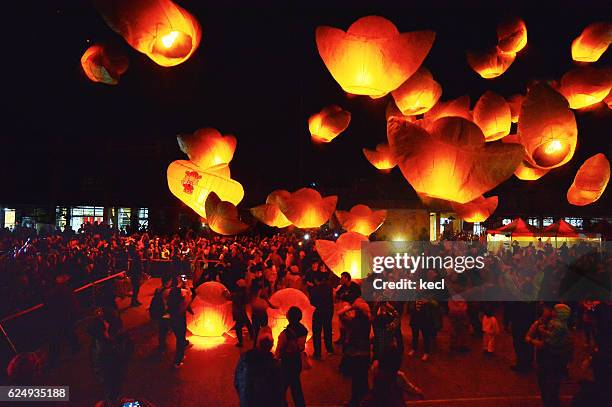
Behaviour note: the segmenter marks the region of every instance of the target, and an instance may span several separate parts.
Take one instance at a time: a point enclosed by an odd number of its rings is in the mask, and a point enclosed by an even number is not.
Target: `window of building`
[[[147,208],[139,208],[138,211],[138,222],[139,226],[147,228],[148,226],[149,213],[149,209]]]
[[[476,222],[473,225],[473,233],[477,235],[481,235],[483,231],[483,228],[481,224],[482,223]]]
[[[536,217],[531,217],[527,219],[527,223],[535,227],[540,227],[539,223],[540,223],[538,218]]]
[[[566,217],[564,220],[571,225],[578,228],[582,228],[583,226],[583,219],[581,218],[576,218]]]
[[[554,223],[554,219],[551,217],[545,217],[544,219],[543,217],[542,226],[545,227],[546,227]]]
[[[433,241],[437,240],[437,236],[436,213],[432,212],[430,214],[430,240]]]
[[[73,230],[77,231],[83,224],[88,223],[94,224],[94,222],[103,223],[103,216],[104,207],[86,206],[71,207],[71,215],[70,224]]]
[[[120,230],[129,228],[131,223],[131,208],[124,208],[120,207],[118,211],[118,227]]]
[[[502,219],[502,225],[507,225],[511,223],[512,221],[513,220],[509,218],[506,218]]]
[[[4,211],[4,226],[5,228],[9,228],[11,230],[15,227],[16,217],[16,210],[14,209],[5,208]]]
[[[56,226],[63,228],[66,226],[68,217],[68,213],[69,209],[66,207],[62,207],[58,206],[57,208],[56,206]]]

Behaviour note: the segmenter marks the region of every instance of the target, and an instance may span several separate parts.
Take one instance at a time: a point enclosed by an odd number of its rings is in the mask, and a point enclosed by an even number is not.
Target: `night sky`
[[[323,194],[339,192],[341,209],[360,201],[416,199],[414,191],[396,168],[391,174],[380,174],[364,159],[361,149],[386,140],[385,108],[391,96],[374,101],[367,97],[347,97],[326,69],[316,50],[314,31],[318,25],[331,25],[345,30],[357,18],[375,13],[393,21],[401,32],[423,29],[435,30],[438,36],[424,64],[443,87],[442,101],[469,93],[473,103],[488,89],[505,96],[523,92],[529,81],[558,79],[571,68],[570,43],[588,23],[612,18],[612,11],[606,2],[555,2],[553,6],[527,7],[541,2],[509,2],[507,7],[492,8],[496,1],[468,3],[474,6],[458,6],[451,2],[377,2],[334,2],[309,2],[304,9],[283,1],[277,4],[256,2],[210,2],[176,1],[197,17],[204,33],[198,51],[186,62],[173,68],[163,68],[136,51],[108,27],[89,1],[37,1],[31,8],[5,11],[4,25],[20,39],[7,59],[9,74],[4,76],[5,123],[2,138],[2,204],[87,204],[147,206],[180,205],[167,189],[164,172],[171,160],[187,158],[180,152],[174,136],[208,126],[236,135],[239,145],[231,165],[233,177],[244,185],[247,194],[241,206],[249,207],[263,202],[270,191],[279,188],[294,190],[313,182]],[[609,215],[612,201],[610,188],[596,204],[582,208],[568,206],[564,195],[582,161],[599,151],[612,158],[610,123],[612,114],[604,105],[589,112],[575,112],[580,133],[577,151],[570,163],[529,184],[514,177],[486,195],[500,194],[500,212],[561,212],[568,215]],[[495,27],[504,17],[521,16],[528,26],[528,44],[505,74],[492,80],[481,79],[466,63],[465,51],[489,48],[496,43]],[[118,43],[129,54],[130,66],[117,87],[90,82],[81,71],[80,56],[94,42]],[[330,144],[312,145],[307,126],[308,116],[333,102],[352,112],[350,128]],[[596,65],[610,65],[610,49]]]

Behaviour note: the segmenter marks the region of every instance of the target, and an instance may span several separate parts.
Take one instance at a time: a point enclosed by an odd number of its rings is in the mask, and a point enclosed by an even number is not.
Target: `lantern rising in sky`
[[[278,203],[281,198],[290,196],[290,192],[283,190],[276,190],[271,193],[268,196],[265,204],[250,209],[253,216],[266,225],[274,227],[283,228],[291,225],[291,221],[289,221],[281,211]]]
[[[518,135],[520,143],[525,147],[527,154],[526,158],[534,167],[545,169],[555,168],[564,165],[573,157],[577,141],[577,127],[574,114],[569,107],[567,100],[545,83],[540,82],[530,88],[521,106],[518,128]]]
[[[222,235],[233,235],[238,234],[244,231],[248,228],[248,225],[240,221],[237,208],[233,203],[226,201],[222,201],[216,193],[211,191],[205,201],[206,221],[211,230]]]
[[[498,197],[494,196],[486,198],[483,195],[474,200],[464,204],[452,203],[452,207],[459,217],[465,221],[470,223],[483,222],[493,214],[498,205]]]
[[[423,66],[409,78],[398,88],[391,93],[397,106],[404,115],[417,115],[422,114],[431,109],[437,102],[442,94],[442,89],[439,83],[435,81],[431,73]]]
[[[327,222],[335,210],[338,197],[334,195],[323,198],[318,191],[310,188],[302,188],[286,196],[278,196],[278,204],[282,212],[291,223],[299,228],[317,228]]]
[[[503,22],[498,25],[497,28],[498,48],[505,53],[519,53],[527,44],[527,28],[523,20],[519,18],[514,18]]]
[[[502,52],[498,47],[494,47],[484,52],[467,52],[467,61],[471,68],[483,78],[488,79],[496,78],[504,73],[510,66],[514,62],[516,55],[515,53],[508,53]]]
[[[599,153],[586,160],[577,171],[575,178],[567,193],[567,199],[570,204],[578,206],[584,206],[592,203],[598,200],[602,195],[606,188],[610,178],[610,163],[604,154]]]
[[[229,292],[225,286],[218,282],[210,281],[202,284],[197,288],[195,297],[191,303],[191,307],[193,314],[187,312],[187,327],[192,334],[205,337],[212,337],[221,336],[232,329],[234,322],[232,315],[232,304],[228,297]]]
[[[346,32],[334,27],[322,26],[316,28],[316,42],[319,53],[328,70],[345,92],[358,95],[382,96],[396,89],[412,75],[416,72],[429,52],[435,39],[435,33],[431,31],[420,31],[405,33],[400,33],[394,24],[387,19],[377,16],[367,16],[359,19],[352,24]]]
[[[96,6],[110,27],[122,36],[135,49],[143,53],[159,65],[166,67],[175,66],[187,60],[197,48],[201,39],[201,28],[195,17],[178,5],[170,0],[95,0]]]
[[[236,148],[237,142],[236,138],[232,135],[222,135],[218,130],[211,128],[204,128],[198,130],[191,134],[180,135],[176,137],[181,151],[188,155],[189,159],[195,164],[202,169],[207,169],[213,167],[227,165],[231,162]]]
[[[470,110],[470,98],[468,95],[464,95],[455,99],[437,103],[433,108],[426,112],[421,120],[416,122],[422,127],[428,130],[432,124],[437,120],[444,117],[461,117],[471,121],[472,119],[472,113]]]
[[[475,105],[473,115],[474,121],[481,129],[487,141],[494,141],[509,135],[511,124],[511,113],[510,108],[505,99],[501,96],[491,91],[488,91],[483,94]]]
[[[509,97],[506,100],[510,108],[511,114],[511,122],[514,123],[518,123],[520,110],[521,105],[524,98],[524,96],[520,94],[514,94]]]
[[[87,49],[81,58],[81,65],[86,76],[93,82],[98,82],[110,85],[114,85],[118,84],[119,78],[127,69],[129,65],[129,59],[118,50],[111,47],[99,44],[94,44]]]
[[[330,142],[346,129],[349,125],[351,118],[351,113],[342,109],[340,106],[332,105],[322,109],[320,112],[314,114],[309,118],[308,123],[310,133],[313,140],[319,142]]]
[[[523,146],[517,144],[497,143],[486,143],[484,135],[477,125],[465,119],[457,117],[446,117],[436,121],[432,124],[430,132],[412,123],[402,122],[392,119],[387,122],[387,134],[391,148],[396,156],[402,174],[417,192],[432,197],[460,203],[466,203],[474,200],[510,177],[522,160],[525,152]]]
[[[377,145],[375,150],[371,150],[364,148],[362,150],[366,158],[373,166],[379,170],[384,171],[388,171],[396,166],[396,161],[387,143],[381,143]]]
[[[573,61],[584,62],[596,62],[607,49],[612,42],[612,23],[604,22],[600,22],[591,24],[585,28],[582,32],[571,44],[571,53]]]
[[[612,88],[612,69],[608,68],[598,68],[590,66],[585,66],[571,70],[562,76],[560,83],[559,91],[568,100],[571,109],[580,109],[598,103],[606,98]]]
[[[361,269],[361,248],[362,242],[367,242],[368,238],[360,233],[352,232],[346,232],[339,236],[336,242],[322,239],[317,239],[315,243],[316,249],[322,260],[338,277],[343,272],[350,272],[352,279],[361,279],[363,275]]]
[[[352,207],[350,211],[336,210],[336,217],[344,229],[350,232],[354,232],[359,233],[365,236],[369,236],[373,233],[382,225],[386,218],[387,214],[387,210],[373,210],[366,205],[359,204]]]

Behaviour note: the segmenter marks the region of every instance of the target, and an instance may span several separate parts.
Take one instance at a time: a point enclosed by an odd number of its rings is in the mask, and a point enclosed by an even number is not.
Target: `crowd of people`
[[[128,235],[98,224],[83,227],[80,233],[64,232],[42,236],[31,234],[2,232],[0,236],[0,270],[3,294],[10,302],[3,312],[41,301],[45,302],[61,322],[51,341],[50,354],[57,354],[58,342],[65,336],[74,350],[78,349],[74,329],[76,304],[71,288],[118,271],[126,271],[132,286],[131,306],[140,307],[139,287],[143,276],[151,273],[151,265],[156,261],[168,264],[161,274],[161,283],[147,306],[151,319],[158,325],[158,352],[166,352],[166,336],[171,331],[176,338],[174,366],[180,368],[188,347],[186,317],[195,288],[206,281],[217,281],[227,287],[235,324],[237,346],[252,345],[252,349],[242,353],[236,370],[234,383],[242,406],[285,406],[288,389],[296,406],[306,405],[307,397],[302,390],[300,374],[311,362],[304,352],[308,329],[313,333],[313,359],[322,359],[323,351],[342,354],[340,371],[351,378],[350,406],[402,406],[406,389],[419,393],[400,369],[403,357],[419,357],[425,363],[433,357],[432,348],[445,317],[450,327],[450,352],[468,352],[469,334],[483,336],[482,350],[487,356],[495,353],[496,339],[504,329],[511,332],[516,359],[512,369],[519,373],[529,371],[535,365],[544,406],[559,406],[559,385],[567,373],[567,365],[574,351],[571,328],[581,328],[589,346],[594,376],[593,384],[576,395],[576,405],[593,405],[609,383],[610,347],[610,303],[591,293],[578,301],[519,301],[513,302],[475,301],[451,295],[419,298],[408,302],[366,298],[361,287],[346,271],[338,278],[318,256],[314,243],[315,237],[298,233],[282,233],[269,236],[247,235],[232,237],[201,235],[190,230],[171,236],[157,236],[144,230]],[[503,247],[494,253],[487,253],[487,268],[476,279],[468,272],[460,274],[459,286],[478,286],[487,274],[522,287],[529,285],[543,291],[553,281],[562,281],[569,264],[577,265],[609,292],[611,262],[605,253],[593,254],[592,250],[580,245],[554,249],[549,245],[539,245]],[[115,303],[116,287],[112,286],[87,330],[92,339],[93,367],[110,405],[121,393],[121,376],[116,367],[127,363],[130,347],[122,334],[121,319]],[[268,322],[268,308],[276,306],[270,299],[273,293],[284,288],[294,288],[305,292],[314,308],[312,327],[303,325],[301,308],[291,307],[287,315],[288,324],[275,343]],[[404,314],[408,314],[412,342],[406,346],[401,329]],[[332,321],[335,312],[339,319],[339,339],[334,343],[332,337]],[[453,236],[468,241],[475,252],[487,251],[471,237]],[[320,237],[333,239],[331,231]]]

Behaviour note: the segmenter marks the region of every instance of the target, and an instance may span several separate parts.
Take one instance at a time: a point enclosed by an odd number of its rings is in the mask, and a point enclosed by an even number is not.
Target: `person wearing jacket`
[[[308,333],[307,328],[300,322],[302,318],[302,312],[299,307],[291,306],[287,312],[286,316],[289,323],[279,336],[276,352],[276,358],[280,360],[281,368],[283,389],[282,393],[284,397],[288,388],[290,388],[293,402],[296,407],[305,407],[305,402],[300,377],[302,369],[302,354],[305,349],[306,338]]]

